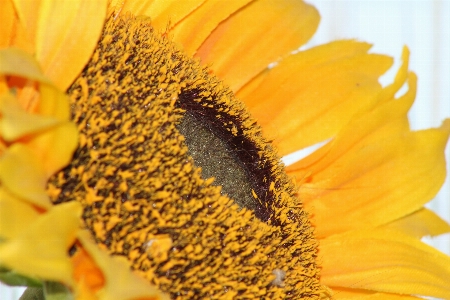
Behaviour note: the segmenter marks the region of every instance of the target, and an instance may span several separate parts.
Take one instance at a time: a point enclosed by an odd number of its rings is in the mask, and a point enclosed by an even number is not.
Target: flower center
[[[249,180],[249,176],[244,164],[234,155],[230,146],[216,134],[217,129],[206,126],[201,117],[198,119],[193,114],[187,111],[184,115],[180,123],[177,127],[181,134],[185,137],[185,141],[188,148],[188,154],[194,159],[195,165],[201,167],[203,177],[208,178],[215,178],[213,184],[222,187],[222,194],[228,195],[232,199],[241,207],[245,207],[253,211],[264,211],[264,207],[252,196],[252,186]]]
[[[316,261],[316,242],[307,216],[269,143],[264,140],[258,127],[235,96],[206,70],[175,48],[171,42],[157,34],[145,20],[119,19],[107,21],[101,39],[89,63],[68,91],[71,98],[72,115],[80,130],[80,144],[70,165],[49,180],[48,190],[53,202],[80,201],[84,208],[83,219],[98,245],[112,254],[126,257],[133,269],[171,295],[173,299],[237,298],[256,299],[317,298],[321,290]],[[201,146],[205,144],[211,145],[206,152]],[[216,187],[209,176],[216,176]]]

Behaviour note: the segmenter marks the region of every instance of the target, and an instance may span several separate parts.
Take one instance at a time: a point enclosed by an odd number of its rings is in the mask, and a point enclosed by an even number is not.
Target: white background
[[[419,76],[417,100],[409,113],[412,129],[421,129],[439,126],[444,118],[450,118],[450,1],[444,0],[385,0],[371,1],[327,0],[306,0],[317,7],[322,17],[321,24],[317,33],[307,46],[318,45],[332,40],[354,38],[374,44],[372,52],[388,54],[396,58],[396,63],[394,67],[398,66],[403,45],[407,45],[411,51],[410,68]],[[437,212],[441,217],[450,222],[450,180],[448,177],[444,186],[436,198],[428,206]],[[450,255],[450,233],[434,239],[426,239],[427,242]],[[18,299],[22,293],[22,289],[16,289],[0,286],[0,299]],[[450,146],[447,145],[446,153],[447,163],[447,170],[450,170]],[[389,83],[392,78],[393,71],[382,79],[383,84]]]

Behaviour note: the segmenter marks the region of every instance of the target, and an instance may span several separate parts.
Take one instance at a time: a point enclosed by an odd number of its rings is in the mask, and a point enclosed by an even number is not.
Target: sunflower
[[[450,298],[450,258],[419,241],[422,236],[450,232],[450,226],[422,206],[436,195],[445,177],[444,151],[450,132],[449,119],[439,128],[411,132],[406,115],[415,98],[416,76],[408,70],[408,49],[404,49],[403,62],[393,83],[383,89],[377,80],[393,64],[390,57],[369,53],[369,44],[353,41],[338,41],[294,53],[316,30],[320,17],[313,7],[301,1],[122,1],[47,1],[3,1],[0,64],[0,130],[1,136],[0,185],[0,279],[8,284],[29,286],[22,299],[73,299],[322,299],[414,299],[417,295]],[[323,141],[329,141],[314,153],[285,168],[278,157]],[[410,90],[396,99],[396,93],[406,82]]]

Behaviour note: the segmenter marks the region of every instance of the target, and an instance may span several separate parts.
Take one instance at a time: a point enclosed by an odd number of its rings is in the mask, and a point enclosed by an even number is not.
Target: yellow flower
[[[339,41],[291,54],[311,37],[320,21],[316,9],[300,1],[125,1],[30,2],[26,1],[2,1],[1,18],[4,22],[0,42],[2,48],[15,46],[0,53],[1,132],[0,189],[0,260],[1,272],[29,285],[42,285],[45,293],[52,294],[52,281],[60,282],[80,299],[163,299],[167,296],[178,299],[205,298],[260,298],[411,299],[416,295],[450,298],[450,258],[419,241],[421,237],[449,232],[450,226],[422,206],[436,194],[445,178],[444,149],[450,133],[449,119],[440,128],[411,132],[406,115],[415,98],[416,76],[408,70],[408,51],[404,49],[403,62],[393,83],[383,89],[377,80],[392,64],[390,57],[367,53],[371,45],[353,41]],[[277,161],[273,145],[281,156],[330,138],[329,142],[314,153],[285,169]],[[395,94],[406,81],[410,91],[396,100]],[[192,56],[211,68],[204,70]],[[286,175],[294,179],[297,189]],[[272,145],[261,135],[271,138]],[[70,101],[58,89],[66,92]]]

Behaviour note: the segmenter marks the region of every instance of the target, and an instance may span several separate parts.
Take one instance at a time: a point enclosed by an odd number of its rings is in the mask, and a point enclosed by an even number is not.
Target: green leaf
[[[46,281],[43,283],[43,287],[39,288],[31,287],[27,288],[23,294],[18,300],[74,300],[74,297],[70,290],[64,285],[57,282]]]
[[[44,290],[45,300],[74,300],[74,297],[72,293],[68,287],[58,282],[47,281],[43,284]]]
[[[41,281],[35,278],[27,277],[23,275],[17,273],[4,267],[0,266],[0,281],[10,286],[22,286],[37,287],[41,287],[42,285]]]
[[[30,287],[28,288],[27,288],[19,299],[20,300],[45,300],[43,290],[42,288]]]

